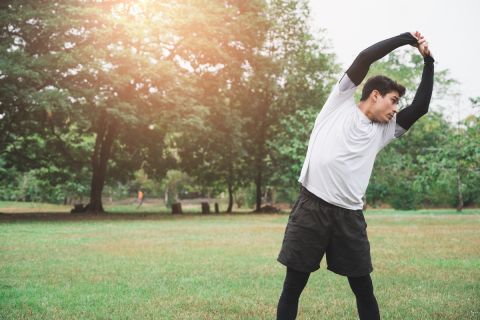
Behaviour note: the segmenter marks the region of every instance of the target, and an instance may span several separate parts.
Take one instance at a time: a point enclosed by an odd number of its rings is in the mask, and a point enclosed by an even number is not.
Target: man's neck
[[[368,100],[366,101],[360,101],[358,105],[358,107],[363,114],[369,119],[372,121],[374,121],[374,119],[371,109],[372,104],[368,102]]]

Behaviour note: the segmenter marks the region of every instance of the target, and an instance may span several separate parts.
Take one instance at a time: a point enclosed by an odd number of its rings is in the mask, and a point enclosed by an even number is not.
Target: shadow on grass
[[[117,212],[91,213],[61,213],[57,212],[27,213],[4,213],[0,212],[0,222],[16,222],[25,221],[29,222],[36,221],[80,221],[93,221],[130,220],[165,220],[180,219],[196,217],[213,217],[254,215],[277,214],[287,214],[286,212],[276,213],[258,213],[241,211],[243,212],[223,213],[215,213],[203,214],[199,212],[188,212],[180,214],[173,214],[169,212],[158,212],[154,213],[150,212],[129,212],[121,213]]]
[[[45,212],[5,213],[0,212],[0,223],[5,222],[16,222],[25,221],[29,222],[36,221],[88,221],[137,220],[170,220],[206,217],[222,217],[235,216],[258,215],[287,215],[290,213],[286,211],[268,213],[264,212],[259,213],[244,211],[229,213],[224,212],[204,214],[200,212],[185,212],[181,214],[173,214],[167,211],[151,212],[116,212],[92,213]],[[480,215],[480,209],[468,209],[458,212],[454,209],[430,209],[406,211],[404,210],[382,209],[371,209],[364,212],[366,216],[418,216],[465,215]]]

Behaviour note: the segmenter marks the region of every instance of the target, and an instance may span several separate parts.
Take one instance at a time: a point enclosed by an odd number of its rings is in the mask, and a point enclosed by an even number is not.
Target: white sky
[[[311,21],[315,31],[321,28],[325,29],[333,51],[337,54],[338,62],[346,69],[361,50],[378,41],[408,31],[420,31],[427,38],[432,53],[436,61],[436,70],[449,69],[451,77],[460,82],[460,90],[461,96],[456,100],[460,106],[459,111],[455,110],[458,116],[464,116],[473,112],[467,97],[475,97],[480,96],[480,0],[457,0],[453,1],[439,0],[403,0],[399,1],[383,0],[332,0],[326,1],[310,0],[311,8]],[[447,117],[449,112],[445,110]]]

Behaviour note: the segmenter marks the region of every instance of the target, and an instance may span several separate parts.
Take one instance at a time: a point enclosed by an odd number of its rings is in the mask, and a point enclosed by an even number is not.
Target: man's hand
[[[428,46],[428,43],[424,37],[420,32],[416,31],[415,32],[411,32],[412,36],[416,38],[417,39],[417,43],[416,47],[417,47],[420,53],[423,57],[430,56],[431,56],[431,53]]]

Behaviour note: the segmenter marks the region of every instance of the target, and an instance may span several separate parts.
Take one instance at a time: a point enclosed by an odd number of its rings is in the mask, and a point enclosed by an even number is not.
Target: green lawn
[[[288,215],[187,215],[176,217],[165,215],[151,215],[136,218],[96,219],[92,217],[52,220],[16,220],[0,215],[0,319],[274,319],[276,304],[281,290],[285,269],[275,261],[281,242]],[[395,214],[377,211],[366,215],[375,271],[372,276],[383,319],[480,319],[480,214]],[[302,296],[298,319],[357,319],[354,299],[346,279],[326,271],[322,261],[322,269],[313,275]]]
[[[37,213],[52,212],[52,213],[57,212],[69,212],[73,206],[68,206],[52,204],[43,203],[27,202],[5,201],[0,201],[0,212],[7,213],[20,213],[33,212]]]

